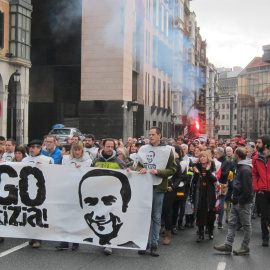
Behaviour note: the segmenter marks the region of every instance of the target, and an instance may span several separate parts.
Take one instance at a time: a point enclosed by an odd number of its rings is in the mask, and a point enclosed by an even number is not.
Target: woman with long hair
[[[15,154],[11,161],[14,162],[22,162],[22,159],[26,157],[26,151],[24,147],[22,146],[16,146],[15,149],[14,154],[15,152]]]
[[[194,206],[194,212],[196,219],[196,225],[198,226],[199,236],[196,242],[201,242],[204,238],[204,227],[208,225],[209,233],[209,239],[213,240],[213,232],[216,212],[215,211],[216,198],[215,187],[215,183],[217,179],[215,175],[215,165],[208,153],[204,151],[202,151],[199,156],[199,161],[197,165],[193,167],[194,173],[191,186],[191,196],[192,202]]]
[[[90,159],[86,159],[84,155],[84,146],[82,142],[80,141],[79,141],[72,144],[70,152],[70,155],[63,155],[62,164],[62,165],[69,166],[74,166],[77,168],[82,167],[80,166],[86,167],[90,167],[92,163],[92,160]],[[69,249],[69,243],[67,242],[60,242],[56,247],[57,250],[65,250]],[[72,248],[73,251],[75,251],[79,248],[79,244],[77,243],[73,243]]]

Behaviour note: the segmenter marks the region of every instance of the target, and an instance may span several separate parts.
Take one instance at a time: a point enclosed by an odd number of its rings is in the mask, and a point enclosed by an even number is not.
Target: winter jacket
[[[208,211],[211,211],[215,209],[216,199],[216,192],[215,183],[217,179],[214,174],[215,170],[215,165],[212,161],[210,170],[206,170],[206,176],[207,196],[207,205]],[[196,165],[200,173],[194,173],[191,185],[191,201],[194,205],[194,210],[196,216],[196,214],[198,209],[200,209],[201,205],[201,200],[202,180],[202,167],[200,163]]]
[[[253,198],[252,177],[252,166],[250,161],[248,160],[243,160],[236,164],[236,171],[234,176],[233,185],[233,196],[232,203],[235,205],[239,203],[241,205],[252,203]]]
[[[253,187],[253,188],[255,192],[260,191],[270,191],[270,153],[266,156],[263,155],[263,154],[259,152],[253,157],[252,162],[253,167],[252,171]]]
[[[219,181],[222,184],[227,184],[229,172],[230,172],[230,161],[226,160],[226,158],[224,154],[223,156],[222,156],[217,160],[221,162],[221,175]]]
[[[61,160],[62,156],[61,154],[61,150],[60,149],[56,147],[52,153],[48,153],[47,151],[43,149],[41,152],[41,154],[45,156],[50,157],[54,160],[54,164],[59,164]]]
[[[97,167],[115,169],[126,169],[126,165],[118,156],[117,158],[116,152],[117,151],[113,150],[113,154],[109,157],[106,159],[103,155],[103,150],[100,154],[100,156],[95,159],[92,164],[92,167]]]

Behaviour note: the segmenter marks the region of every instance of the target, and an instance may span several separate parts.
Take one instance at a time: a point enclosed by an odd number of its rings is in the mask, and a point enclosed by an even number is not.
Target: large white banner
[[[144,249],[147,243],[150,224],[152,200],[152,177],[149,173],[144,175],[137,172],[127,172],[123,170],[115,170],[95,168],[75,168],[67,166],[53,165],[37,165],[25,163],[17,163],[7,162],[0,165],[0,235],[4,237],[24,238],[82,243],[118,248],[131,248]]]

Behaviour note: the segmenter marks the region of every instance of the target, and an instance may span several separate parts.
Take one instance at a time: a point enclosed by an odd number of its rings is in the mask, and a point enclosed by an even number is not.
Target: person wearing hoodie
[[[109,139],[105,139],[103,143],[104,147],[105,148],[101,151],[100,156],[93,160],[92,167],[97,167],[115,169],[126,169],[126,165],[124,161],[118,157],[115,149],[115,143],[113,139],[107,138]]]
[[[248,160],[246,160],[246,149],[242,147],[238,147],[235,152],[236,170],[234,177],[232,204],[229,220],[229,224],[228,231],[225,243],[213,248],[221,252],[231,253],[234,240],[238,217],[240,218],[244,231],[244,238],[240,248],[232,252],[236,255],[240,255],[249,254],[250,250],[249,247],[251,232],[251,210],[253,199],[254,192],[252,186],[252,166]]]

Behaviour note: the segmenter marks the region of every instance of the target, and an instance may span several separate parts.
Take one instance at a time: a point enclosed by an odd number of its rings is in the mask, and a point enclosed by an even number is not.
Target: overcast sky
[[[200,28],[200,32],[203,40],[206,40],[207,44],[207,56],[210,62],[214,64],[217,67],[225,67],[230,68],[234,66],[240,66],[244,68],[251,62],[253,58],[257,56],[261,57],[263,53],[262,46],[270,44],[270,0],[192,0],[190,3],[190,10],[196,12],[197,24]]]

